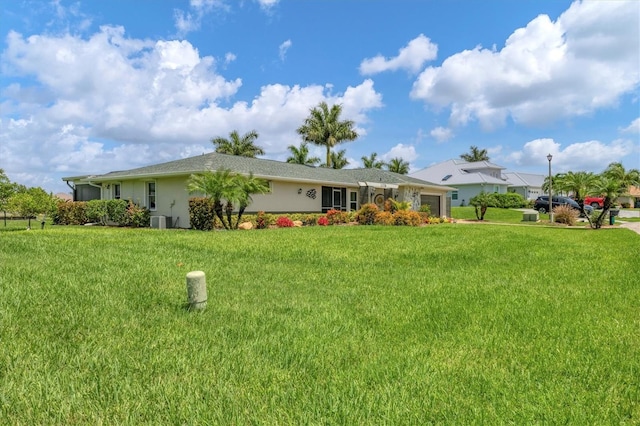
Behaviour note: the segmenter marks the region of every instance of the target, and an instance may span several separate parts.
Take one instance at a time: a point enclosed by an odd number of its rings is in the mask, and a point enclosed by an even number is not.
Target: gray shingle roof
[[[251,173],[258,178],[298,181],[307,181],[358,186],[358,182],[374,182],[427,187],[439,187],[447,190],[447,187],[407,176],[379,169],[343,169],[339,170],[295,164],[272,160],[228,155],[214,152],[178,160],[122,171],[115,171],[100,175],[62,178],[66,180],[116,181],[125,179],[188,175],[210,170],[229,169],[234,173],[247,174]]]

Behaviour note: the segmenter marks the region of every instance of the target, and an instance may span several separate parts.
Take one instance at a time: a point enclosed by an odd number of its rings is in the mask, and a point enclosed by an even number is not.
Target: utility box
[[[522,220],[526,222],[526,221],[530,221],[537,222],[539,219],[539,213],[537,212],[526,212],[524,213],[523,214],[523,218]]]
[[[151,228],[160,229],[166,229],[166,217],[164,216],[151,216],[150,221],[150,226]]]

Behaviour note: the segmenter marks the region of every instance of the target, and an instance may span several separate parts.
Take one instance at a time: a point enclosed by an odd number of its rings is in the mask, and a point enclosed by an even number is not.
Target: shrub
[[[319,218],[317,215],[309,214],[307,215],[306,215],[302,221],[304,226],[312,226],[316,225]]]
[[[397,210],[393,215],[395,221],[395,225],[402,226],[419,226],[422,222],[422,220],[419,213],[414,211],[408,210]]]
[[[57,209],[53,215],[53,223],[57,225],[82,225],[88,222],[86,216],[86,202],[74,202],[65,201],[57,203]]]
[[[285,216],[280,216],[276,221],[276,225],[281,228],[295,227],[293,222],[289,217]]]
[[[86,205],[86,217],[88,222],[95,223],[99,223],[105,225],[107,220],[108,213],[106,200],[89,200]]]
[[[376,216],[379,211],[378,207],[373,203],[368,203],[361,206],[360,210],[356,213],[355,218],[356,222],[362,225],[373,225],[376,221]]]
[[[505,193],[501,194],[493,194],[493,201],[489,207],[508,208],[521,208],[525,206],[526,202],[524,198],[519,194],[517,193]]]
[[[425,213],[427,216],[431,216],[430,206],[427,204],[422,204],[419,209],[420,214],[421,213]]]
[[[326,214],[329,224],[333,225],[338,224],[343,224],[348,222],[348,215],[346,212],[338,211],[340,210],[330,209]]]
[[[391,213],[387,211],[381,211],[376,214],[375,219],[375,224],[381,225],[390,226],[395,224],[395,220],[392,213]]]
[[[122,199],[113,199],[106,201],[106,205],[107,215],[108,219],[122,226],[126,223],[126,213],[128,205],[128,202]]]
[[[215,213],[213,207],[213,202],[210,198],[204,197],[194,197],[189,199],[189,215],[192,228],[196,230],[212,230],[214,226]]]
[[[133,227],[150,227],[150,211],[145,207],[137,205],[130,201],[129,202],[126,212],[125,225]]]
[[[439,224],[441,223],[441,219],[438,217],[429,217],[428,222],[428,224]]]
[[[329,222],[327,218],[328,217],[323,216],[317,219],[317,224],[321,226],[328,226]]]
[[[621,207],[624,208],[630,208],[631,206],[631,204],[627,202],[623,202],[622,204],[621,202]]]
[[[272,219],[270,215],[264,213],[266,212],[263,211],[259,211],[256,218],[255,222],[256,229],[266,229],[272,223]]]
[[[572,226],[576,224],[579,213],[578,211],[567,205],[561,205],[553,208],[554,218],[554,222],[566,224]]]

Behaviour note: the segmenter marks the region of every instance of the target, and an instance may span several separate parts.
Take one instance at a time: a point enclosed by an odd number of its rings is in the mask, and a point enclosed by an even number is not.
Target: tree
[[[640,171],[636,169],[632,169],[628,171],[626,171],[623,165],[618,162],[613,162],[615,163],[610,163],[603,173],[604,176],[611,178],[619,182],[621,195],[628,192],[630,186],[640,186]]]
[[[330,166],[326,165],[324,166],[336,169],[341,169],[345,167],[349,164],[348,160],[346,158],[346,150],[340,150],[339,152],[331,151],[330,156]]]
[[[255,157],[259,155],[264,155],[264,151],[260,146],[255,145],[255,141],[259,136],[257,132],[253,130],[240,137],[239,132],[235,130],[230,133],[230,138],[228,139],[221,137],[213,138],[211,141],[216,148],[214,152],[225,154],[248,157]]]
[[[397,157],[396,158],[392,158],[387,165],[387,167],[389,171],[401,174],[407,174],[409,171],[409,163],[401,158]]]
[[[637,169],[633,169],[626,171],[622,164],[617,163],[610,163],[603,173],[595,178],[589,191],[589,195],[598,195],[604,198],[602,210],[596,215],[595,220],[587,216],[591,227],[595,229],[600,229],[604,221],[605,217],[610,211],[618,197],[628,193],[630,186],[636,186],[640,185],[640,173]]]
[[[468,162],[489,161],[488,153],[486,149],[481,150],[476,146],[471,146],[469,153],[460,154],[460,158]]]
[[[191,175],[187,183],[187,189],[189,193],[200,192],[213,201],[214,212],[222,224],[225,229],[230,229],[229,223],[227,223],[223,214],[223,201],[233,197],[234,186],[233,177],[230,170],[224,169],[219,169],[215,173],[210,171],[199,174]]]
[[[321,159],[317,157],[309,157],[309,150],[307,142],[302,142],[298,148],[293,145],[289,145],[288,148],[292,155],[286,159],[287,163],[299,164],[308,165],[315,165],[320,163]]]
[[[31,229],[31,219],[36,218],[38,214],[43,214],[42,223],[44,224],[47,215],[51,214],[55,211],[56,205],[55,198],[39,187],[35,187],[14,193],[8,200],[8,208],[12,211],[17,212],[21,216],[28,219],[28,229]]]
[[[558,192],[563,192],[569,194],[573,194],[573,197],[580,206],[582,215],[586,215],[584,208],[584,198],[588,195],[590,190],[593,186],[597,178],[593,173],[581,171],[581,172],[570,172],[556,175],[555,179],[552,178],[553,187]]]
[[[6,175],[3,169],[0,168],[0,210],[2,210],[4,214],[4,222],[5,228],[7,225],[7,220],[6,216],[9,198],[16,192],[16,186],[9,179]]]
[[[353,128],[355,124],[350,120],[340,120],[340,115],[342,111],[342,105],[336,104],[329,108],[326,102],[321,102],[318,106],[311,109],[309,117],[305,119],[304,123],[297,130],[305,142],[309,142],[317,145],[326,147],[326,167],[332,167],[331,156],[331,149],[337,145],[345,141],[353,141],[359,136]]]
[[[251,194],[265,193],[269,191],[269,187],[266,181],[256,178],[251,174],[247,177],[242,175],[232,174],[228,169],[221,169],[215,172],[208,172],[192,175],[188,181],[187,188],[190,193],[196,192],[200,192],[213,201],[214,211],[220,221],[225,229],[237,229],[243,214],[246,208],[252,200]],[[237,202],[239,208],[237,218],[234,225],[232,217],[234,206]]]
[[[481,191],[478,195],[472,197],[469,203],[470,205],[474,206],[475,210],[476,217],[478,220],[483,221],[487,210],[490,205],[494,204],[495,200],[493,194],[488,193]]]
[[[363,164],[364,168],[373,168],[382,169],[386,164],[381,160],[377,160],[377,154],[378,153],[374,152],[369,156],[365,156],[361,157]]]

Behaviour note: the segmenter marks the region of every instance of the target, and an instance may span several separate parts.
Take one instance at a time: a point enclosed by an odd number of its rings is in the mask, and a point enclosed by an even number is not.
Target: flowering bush
[[[263,211],[259,211],[257,215],[255,220],[256,224],[256,229],[266,229],[269,225],[271,223],[271,219],[269,215],[265,214],[265,212]]]
[[[329,224],[333,225],[338,224],[343,224],[348,222],[348,216],[347,212],[343,212],[338,210],[332,209],[326,213],[326,217],[327,219]]]
[[[317,223],[318,225],[323,226],[328,226],[329,222],[328,218],[324,216],[319,218],[318,217]]]
[[[295,227],[293,221],[289,218],[285,216],[280,216],[276,221],[276,225],[281,228],[291,227]]]

